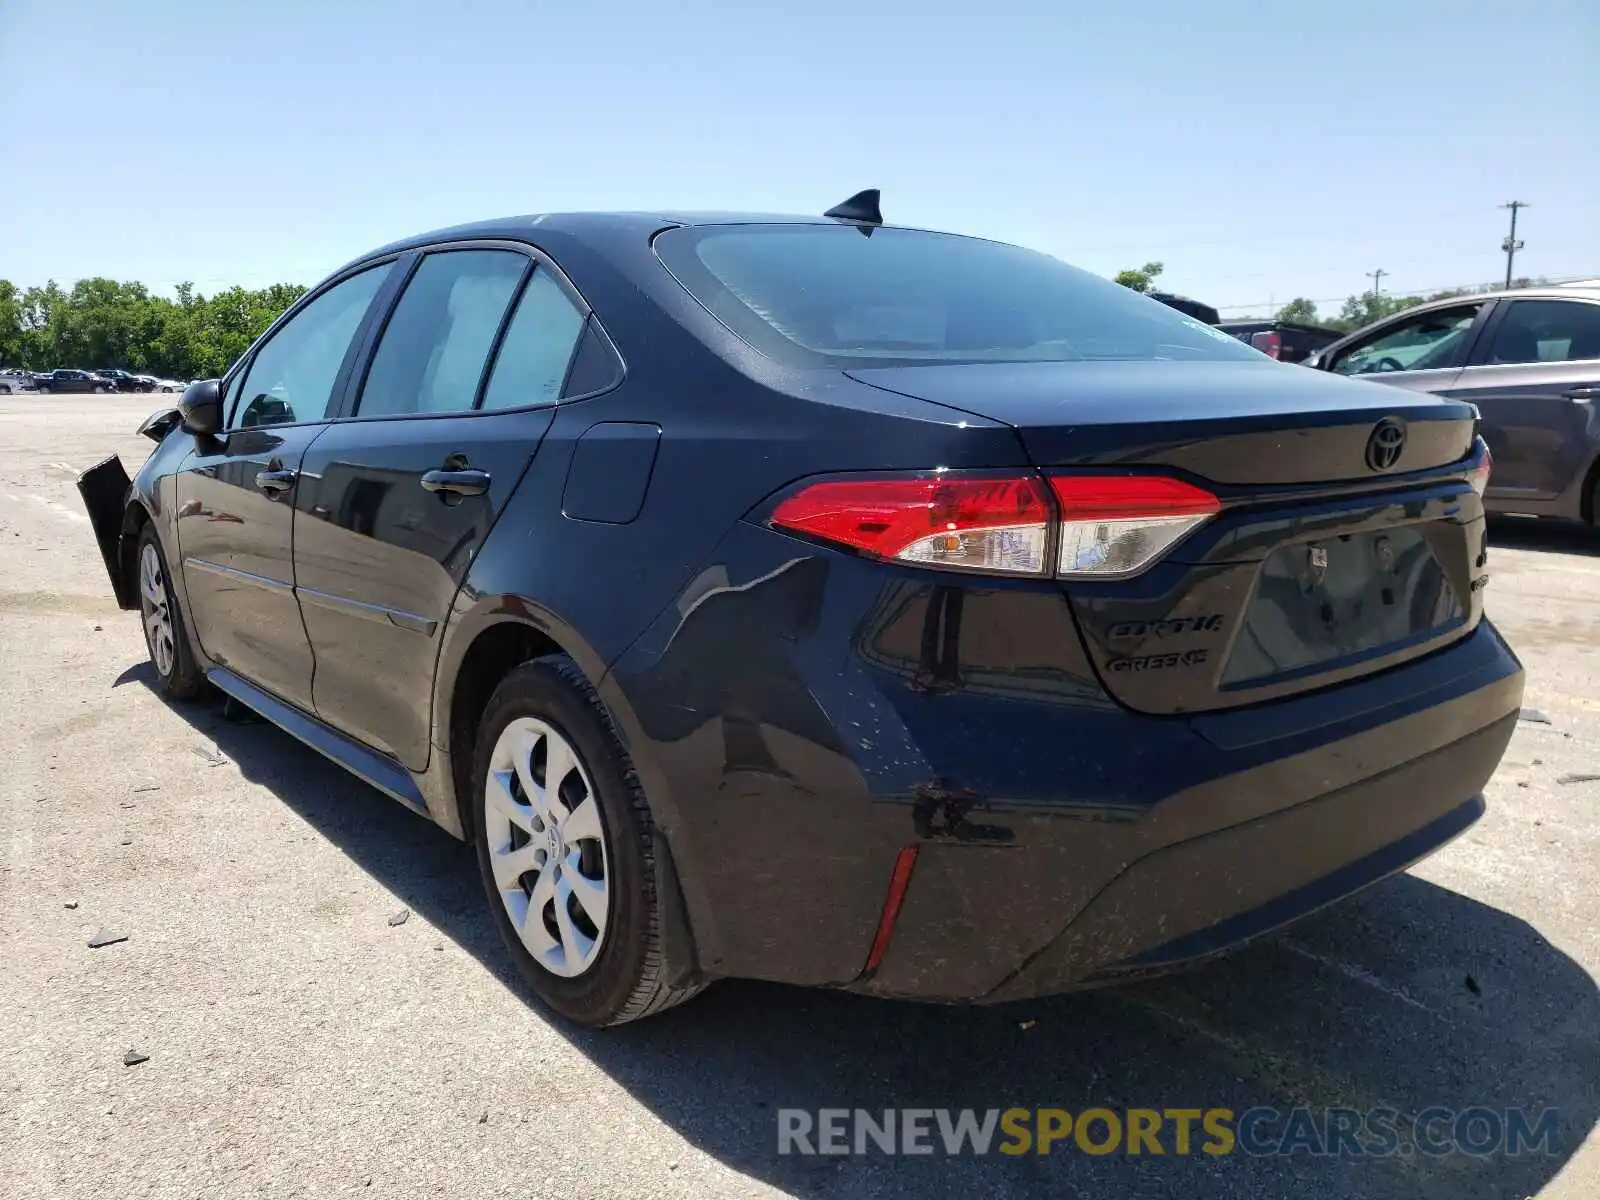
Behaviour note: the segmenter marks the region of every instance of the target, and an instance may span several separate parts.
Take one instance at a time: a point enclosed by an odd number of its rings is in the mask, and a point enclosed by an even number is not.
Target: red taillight
[[[1282,348],[1282,341],[1281,334],[1276,331],[1258,331],[1251,336],[1250,343],[1252,347],[1274,359],[1280,359]]]
[[[813,483],[780,503],[770,519],[773,525],[834,542],[875,556],[925,565],[1035,574],[1044,573],[1053,508],[1043,482],[1034,476],[983,477],[936,475],[916,479],[830,480]]]
[[[1055,475],[1050,481],[1060,508],[1061,538],[1057,575],[1070,578],[1102,578],[1126,576],[1142,570],[1221,509],[1220,500],[1210,492],[1177,479],[1158,476],[1091,476]]]
[[[1219,499],[1207,490],[1174,478],[1149,475],[1052,475],[1047,483],[1036,475],[962,475],[937,473],[917,478],[828,479],[809,484],[781,502],[769,518],[773,526],[838,544],[876,557],[925,566],[1017,574],[1096,578],[1124,576],[1141,570],[1221,509]]]
[[[1207,490],[1171,477],[1130,475],[1052,475],[1050,482],[1065,521],[1146,517],[1208,516],[1220,511],[1221,505],[1217,497]]]

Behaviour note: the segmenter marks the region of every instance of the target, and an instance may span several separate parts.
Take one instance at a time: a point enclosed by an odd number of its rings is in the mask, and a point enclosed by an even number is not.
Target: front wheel
[[[550,655],[519,666],[495,689],[480,724],[474,763],[474,832],[480,869],[496,924],[521,974],[543,1001],[565,1017],[591,1027],[616,1025],[656,1013],[692,997],[704,986],[682,964],[670,963],[661,937],[662,899],[651,814],[636,777],[600,699],[575,663],[565,655]]]
[[[141,531],[137,552],[141,614],[147,648],[157,679],[157,690],[169,699],[184,699],[194,696],[203,685],[203,676],[188,645],[183,619],[154,527],[148,522]]]

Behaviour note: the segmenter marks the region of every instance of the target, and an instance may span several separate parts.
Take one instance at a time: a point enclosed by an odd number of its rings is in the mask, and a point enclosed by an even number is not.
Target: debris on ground
[[[89,948],[99,948],[128,940],[128,935],[102,927],[87,943]]]
[[[125,1066],[134,1066],[149,1061],[149,1056],[138,1051],[131,1049],[124,1054],[123,1061]]]
[[[79,901],[75,900],[71,900],[64,903],[64,907],[70,910],[79,908]]]
[[[1524,707],[1519,710],[1519,720],[1526,722],[1551,725],[1550,718],[1540,710]]]
[[[148,785],[132,789],[135,794],[155,792],[161,790],[159,785]]]
[[[213,767],[225,765],[229,760],[219,751],[213,748],[204,746],[195,746],[192,751]]]
[[[1600,781],[1600,773],[1569,773],[1560,776],[1556,779],[1557,784],[1566,785],[1579,783]]]
[[[388,925],[392,927],[396,927],[406,923],[410,915],[409,909],[403,908],[393,914],[388,918]]]

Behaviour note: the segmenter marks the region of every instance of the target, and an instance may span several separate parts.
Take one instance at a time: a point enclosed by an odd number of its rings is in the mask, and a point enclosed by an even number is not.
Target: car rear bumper
[[[826,552],[797,555],[793,543],[743,525],[727,538],[717,579],[670,608],[602,682],[679,873],[700,969],[711,975],[751,977],[942,1001],[996,1000],[1085,986],[1214,953],[1405,867],[1469,825],[1512,730],[1524,687],[1521,664],[1486,620],[1451,645],[1386,671],[1269,703],[1187,716],[1132,713],[1101,689],[1067,605],[1054,584],[948,583]],[[911,849],[917,857],[882,958],[869,965],[896,870]]]
[[[1467,830],[1484,812],[1483,792],[1514,731],[1523,685],[1521,669],[1492,628],[1485,626],[1454,654],[1480,659],[1479,669],[1457,678],[1472,688],[1403,718],[1228,777],[1155,805],[1141,820],[1114,833],[1088,831],[1071,819],[1036,828],[1026,847],[924,846],[881,967],[850,986],[878,995],[997,1002],[1118,982],[1204,960],[1310,914],[1408,867]],[[1040,892],[1061,897],[1061,919],[1032,946],[1009,929],[1008,911],[1040,909]],[[1220,825],[1205,821],[1204,809],[1260,814]],[[1426,751],[1404,754],[1405,740],[1426,748],[1430,732],[1452,735]],[[1197,829],[1197,822],[1212,827],[1167,839],[1160,829]],[[1090,898],[1075,878],[1095,876]]]

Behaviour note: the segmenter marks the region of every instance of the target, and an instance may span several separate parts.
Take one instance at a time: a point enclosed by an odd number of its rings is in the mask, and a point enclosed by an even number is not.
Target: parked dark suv
[[[119,392],[151,392],[155,390],[155,381],[149,377],[134,375],[124,370],[102,368],[95,373],[102,378],[112,381]]]
[[[871,192],[819,218],[585,214],[502,220],[415,237],[359,258],[307,294],[229,371],[145,424],[159,444],[132,484],[113,457],[80,481],[119,603],[140,610],[158,689],[176,699],[211,683],[457,836],[473,840],[494,920],[532,988],[567,1017],[607,1025],[657,1012],[720,976],[747,976],[894,996],[996,1001],[1135,977],[1206,958],[1402,869],[1471,826],[1517,718],[1523,673],[1483,613],[1485,461],[1469,405],[1283,367],[1158,302],[1033,252],[985,241],[883,225]]]
[[[1481,414],[1481,431],[1493,454],[1494,469],[1485,502],[1490,511],[1562,518],[1600,527],[1600,288],[1557,287],[1499,292],[1430,302],[1369,326],[1328,347],[1316,360],[1322,369],[1476,405]]]
[[[117,390],[114,381],[104,378],[97,374],[79,369],[57,369],[33,376],[40,392],[65,393],[109,393]]]

